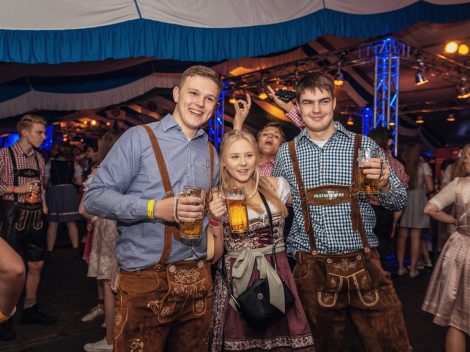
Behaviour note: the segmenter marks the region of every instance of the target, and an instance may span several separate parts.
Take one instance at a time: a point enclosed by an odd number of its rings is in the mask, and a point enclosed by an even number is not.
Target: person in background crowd
[[[48,325],[53,324],[57,321],[56,317],[45,314],[39,310],[37,302],[37,293],[41,277],[46,249],[46,238],[44,230],[44,219],[43,214],[48,211],[45,199],[45,192],[41,180],[44,176],[44,161],[40,153],[35,150],[41,146],[45,139],[46,125],[46,120],[40,116],[28,114],[22,117],[17,126],[17,130],[20,135],[19,141],[11,147],[0,149],[0,193],[1,199],[0,206],[1,235],[16,252],[21,255],[27,266],[27,272],[25,284],[25,297],[21,320],[22,324],[35,324]],[[10,319],[8,324],[2,324],[3,334],[14,336],[13,326]]]
[[[383,207],[375,196],[371,196],[370,201],[376,216],[376,223],[374,228],[374,232],[377,236],[379,243],[378,250],[380,255],[382,266],[386,268],[386,258],[389,252],[390,246],[390,241],[394,236],[397,222],[401,215],[401,211],[394,212]],[[389,129],[382,127],[377,127],[369,132],[369,138],[376,142],[378,146],[382,149],[392,169],[397,177],[405,188],[406,190],[408,187],[408,176],[402,163],[392,156],[390,149],[393,142],[393,135]]]
[[[74,161],[78,164],[83,168],[85,161],[84,154],[80,146],[76,145],[72,146],[72,152]]]
[[[7,341],[15,339],[16,335],[14,329],[12,329],[12,322],[11,317],[16,313],[16,306],[23,288],[25,280],[25,267],[23,261],[19,255],[0,237],[0,314],[0,341]]]
[[[257,143],[259,155],[259,168],[260,176],[271,176],[274,165],[274,160],[280,146],[285,140],[285,134],[279,122],[269,122],[257,133]],[[233,122],[233,130],[242,130],[244,122],[245,121],[251,107],[251,97],[246,93],[246,100],[242,99],[237,100],[234,106],[236,113]]]
[[[407,144],[404,149],[401,158],[404,163],[406,172],[409,177],[408,200],[408,204],[401,217],[399,233],[397,241],[398,276],[403,276],[408,272],[404,264],[406,242],[409,234],[411,238],[411,259],[409,275],[412,279],[419,275],[417,266],[423,246],[421,241],[422,231],[430,227],[429,218],[423,211],[427,198],[426,194],[433,191],[433,184],[432,171],[428,164],[421,160],[420,155],[420,144],[412,142]]]
[[[449,183],[453,180],[452,175],[453,167],[455,166],[455,162],[459,159],[461,151],[457,149],[453,149],[450,153],[450,157],[447,159],[442,163],[440,168],[443,173],[442,179],[441,182],[441,189],[443,188]]]
[[[467,143],[454,167],[454,179],[425,205],[424,212],[435,219],[442,222],[455,225],[456,230],[452,234],[446,243],[435,266],[425,297],[422,309],[434,315],[434,323],[448,327],[446,339],[446,352],[466,352],[466,341],[470,333],[470,287],[469,283],[470,273],[470,144]],[[453,215],[442,210],[449,205],[454,205]]]
[[[80,258],[79,247],[79,237],[76,222],[82,218],[78,212],[78,208],[80,200],[76,189],[82,182],[82,168],[73,160],[72,149],[68,144],[63,144],[59,146],[59,156],[46,165],[45,176],[45,183],[49,186],[47,192],[47,203],[49,210],[48,217],[47,244],[48,256],[50,257],[55,245],[59,224],[65,222],[67,227],[74,254],[76,258]]]
[[[351,315],[366,351],[384,350],[400,352],[411,351],[401,309],[401,305],[390,279],[382,269],[377,251],[378,241],[373,231],[375,223],[375,214],[367,198],[356,196],[358,169],[355,156],[359,147],[378,147],[371,139],[350,132],[333,119],[336,104],[333,79],[323,73],[307,73],[297,84],[297,108],[306,127],[293,141],[282,145],[277,155],[273,176],[283,176],[289,183],[293,200],[295,217],[293,226],[287,240],[288,251],[296,256],[296,266],[294,270],[294,278],[318,348],[321,352],[340,351],[343,339],[347,316]],[[377,196],[381,205],[396,212],[406,206],[406,191],[387,163],[375,158],[368,161],[363,171],[367,178],[379,179],[379,192]],[[367,276],[363,280],[359,277],[366,272]],[[351,186],[354,193],[351,197]]]
[[[94,168],[96,168],[97,159],[98,155],[98,145],[96,144],[91,144],[86,146],[85,151],[85,161],[83,171],[83,179],[86,179],[90,174]]]
[[[178,86],[173,89],[173,97],[176,104],[173,113],[165,116],[161,121],[142,126],[133,127],[125,132],[102,162],[85,196],[84,207],[88,213],[113,220],[119,220],[120,237],[116,244],[116,253],[120,269],[115,309],[114,352],[127,351],[131,348],[142,350],[182,352],[186,351],[207,352],[212,308],[212,280],[210,263],[204,260],[207,256],[207,218],[204,212],[204,201],[199,197],[187,195],[176,196],[187,186],[200,187],[208,194],[217,183],[218,159],[213,147],[208,142],[208,136],[201,127],[208,121],[215,111],[222,84],[220,78],[212,69],[202,66],[192,66],[183,72]],[[201,218],[203,222],[202,233],[198,240],[184,241],[180,236],[176,222],[192,223]]]
[[[210,206],[209,223],[216,239],[215,262],[221,257],[225,249],[227,254],[222,258],[218,268],[225,267],[223,276],[220,270],[216,274],[211,351],[244,351],[248,350],[301,351],[315,351],[314,346],[307,320],[298,296],[295,283],[290,270],[284,243],[283,234],[284,217],[288,214],[285,205],[291,194],[286,179],[261,176],[258,168],[259,146],[251,134],[243,131],[235,130],[225,134],[221,145],[220,192],[215,194]],[[234,287],[234,293],[236,297],[260,278],[267,276],[269,281],[272,276],[279,277],[289,288],[295,299],[295,306],[279,320],[261,332],[253,330],[233,306],[230,297],[227,281]],[[247,199],[249,231],[241,235],[230,231],[225,203],[221,195],[235,186],[243,188]],[[265,197],[272,212],[273,234],[271,234],[269,217],[261,196]],[[283,290],[282,281],[273,281],[270,297],[274,296],[274,292]],[[277,272],[272,265],[273,245],[276,254]],[[243,282],[249,285],[244,288]]]
[[[93,222],[94,227],[93,234],[93,239],[88,268],[88,277],[93,277],[97,279],[99,295],[101,290],[102,301],[86,315],[82,319],[84,322],[92,320],[98,316],[104,314],[105,318],[106,336],[102,339],[93,343],[87,343],[84,347],[85,351],[89,352],[112,351],[113,347],[114,309],[114,296],[113,289],[116,289],[117,264],[115,253],[115,244],[119,236],[117,228],[116,221],[92,216],[86,212],[81,203],[80,214],[89,220]],[[98,155],[96,159],[98,163],[102,162],[109,151],[122,134],[118,131],[114,130],[110,130],[98,141]],[[96,170],[96,167],[87,181],[87,188],[91,183]]]

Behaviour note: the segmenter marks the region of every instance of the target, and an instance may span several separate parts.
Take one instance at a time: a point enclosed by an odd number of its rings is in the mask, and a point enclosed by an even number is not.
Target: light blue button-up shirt
[[[87,212],[105,218],[117,220],[120,237],[116,244],[116,254],[120,267],[126,270],[135,270],[152,266],[159,261],[164,246],[164,222],[160,220],[147,220],[148,199],[161,200],[164,196],[164,188],[150,140],[143,126],[136,126],[125,132],[112,148],[100,166],[86,195],[84,205]],[[207,135],[201,128],[192,139],[188,140],[172,115],[167,115],[160,121],[148,125],[154,132],[158,140],[168,170],[173,192],[181,192],[185,186],[197,186],[209,191],[211,184],[216,185],[218,181],[218,162],[217,153],[214,153],[214,174],[210,176],[210,159]],[[173,239],[169,263],[192,258],[198,259],[206,257],[206,243],[207,215],[203,223],[204,234],[196,245],[192,246]]]

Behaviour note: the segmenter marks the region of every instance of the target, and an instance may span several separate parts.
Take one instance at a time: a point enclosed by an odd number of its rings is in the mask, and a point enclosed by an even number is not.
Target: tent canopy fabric
[[[265,55],[290,49],[326,34],[333,34],[346,37],[367,38],[394,32],[421,21],[437,23],[451,22],[469,19],[470,2],[460,0],[383,0],[379,1],[305,0],[288,1],[282,0],[203,0],[195,2],[172,0],[163,1],[147,0],[108,0],[92,1],[18,0],[12,1],[2,0],[0,15],[0,61],[6,62],[39,63],[57,63],[143,57],[205,62]]]

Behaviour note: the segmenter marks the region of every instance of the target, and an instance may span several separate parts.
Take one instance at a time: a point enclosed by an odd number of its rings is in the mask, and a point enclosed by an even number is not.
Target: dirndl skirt
[[[423,210],[428,200],[425,193],[424,189],[416,189],[408,191],[408,202],[407,206],[403,212],[400,221],[400,226],[408,228],[417,228],[424,229],[430,227],[430,221],[429,216],[425,214]]]
[[[74,185],[70,184],[65,184],[61,185],[51,185],[48,189],[46,196],[46,198],[48,209],[48,220],[55,222],[68,222],[81,220],[82,218],[78,211],[79,205],[79,197]]]
[[[470,335],[470,236],[462,234],[458,232],[454,232],[447,241],[436,264],[430,281],[427,290],[422,309],[434,315],[433,323],[443,326],[451,326],[460,330]]]

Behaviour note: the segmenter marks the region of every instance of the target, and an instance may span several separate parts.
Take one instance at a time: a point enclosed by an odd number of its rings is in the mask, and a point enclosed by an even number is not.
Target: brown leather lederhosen
[[[114,337],[114,352],[141,351],[187,351],[206,352],[208,348],[208,340],[212,310],[212,283],[210,263],[203,260],[183,260],[175,263],[167,264],[171,251],[172,239],[179,240],[179,231],[177,223],[165,223],[164,232],[164,244],[161,257],[155,266],[145,269],[129,272],[121,270],[119,274],[118,292],[116,298]],[[150,127],[144,125],[150,139],[162,180],[166,197],[172,197],[173,193],[167,168],[157,139]],[[213,177],[214,149],[210,143],[209,148],[211,164],[210,168],[211,182]]]
[[[288,147],[298,187],[304,221],[304,228],[310,242],[311,252],[296,252],[297,264],[293,274],[297,283],[300,297],[304,305],[319,351],[323,352],[340,350],[345,326],[346,312],[350,313],[360,335],[366,351],[406,351],[410,349],[401,311],[401,305],[389,278],[382,269],[377,251],[371,248],[368,242],[363,221],[360,213],[357,176],[358,166],[356,161],[363,136],[356,134],[354,142],[354,154],[351,185],[327,185],[306,189],[302,178],[294,141],[289,142]],[[357,251],[343,254],[320,254],[317,249],[313,228],[310,212],[310,206],[331,206],[350,202],[351,208],[352,227],[359,232],[363,248]],[[381,317],[372,323],[378,310]]]
[[[46,244],[44,216],[42,206],[42,201],[35,203],[20,203],[18,200],[18,194],[14,194],[14,201],[0,199],[0,233],[5,240],[27,261],[39,261],[44,259]],[[13,150],[10,146],[8,150],[13,168],[13,185],[16,187],[20,186],[19,181],[19,177],[28,178],[32,180],[40,180],[39,161],[36,152],[34,153],[37,169],[19,169]]]

